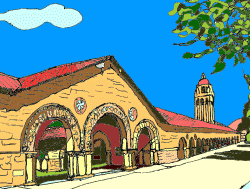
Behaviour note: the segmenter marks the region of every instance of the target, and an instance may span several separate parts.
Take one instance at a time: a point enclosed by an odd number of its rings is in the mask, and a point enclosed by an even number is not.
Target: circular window
[[[75,111],[79,114],[83,114],[85,112],[86,108],[87,107],[86,102],[83,98],[79,97],[75,99],[74,104]]]
[[[137,119],[138,115],[137,110],[133,107],[129,109],[128,114],[129,117],[131,121],[135,121]]]

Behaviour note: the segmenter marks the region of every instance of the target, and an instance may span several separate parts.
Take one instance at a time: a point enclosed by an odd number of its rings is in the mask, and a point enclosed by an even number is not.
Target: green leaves
[[[215,34],[216,32],[216,28],[212,27],[208,30],[209,35],[210,34]]]
[[[193,20],[189,22],[189,26],[193,27],[193,30],[198,30],[200,26],[198,21],[197,20]]]
[[[213,74],[217,73],[223,70],[224,70],[224,69],[226,65],[225,61],[224,63],[223,61],[225,57],[226,56],[220,56],[215,65],[214,66],[215,68],[213,72],[211,73]]]
[[[194,55],[192,53],[186,52],[183,56],[184,59],[188,59],[193,58]]]
[[[194,44],[197,41],[204,41],[205,45],[210,48],[196,53],[192,53],[188,52],[183,55],[183,58],[187,59],[194,58],[200,58],[207,54],[217,51],[219,58],[214,66],[215,68],[213,74],[221,71],[226,67],[225,59],[234,59],[234,67],[239,63],[246,63],[246,57],[250,58],[250,1],[244,0],[206,0],[201,3],[196,0],[184,0],[189,3],[178,3],[174,5],[174,9],[168,15],[175,15],[178,11],[177,28],[172,33],[177,33],[180,37],[184,38],[191,34],[195,35],[194,40],[184,43],[179,43],[178,46],[186,46]]]

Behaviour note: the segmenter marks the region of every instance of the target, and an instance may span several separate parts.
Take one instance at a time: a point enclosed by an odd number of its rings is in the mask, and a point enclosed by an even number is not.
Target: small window
[[[203,85],[201,88],[201,93],[205,93],[206,91],[205,92],[206,89]]]
[[[201,105],[204,105],[204,100],[205,99],[201,98]]]

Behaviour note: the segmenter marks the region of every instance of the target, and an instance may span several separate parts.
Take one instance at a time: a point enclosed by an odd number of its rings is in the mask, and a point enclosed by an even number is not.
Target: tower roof
[[[204,73],[203,72],[200,80],[199,79],[198,85],[210,84],[208,79],[206,79],[206,77]]]

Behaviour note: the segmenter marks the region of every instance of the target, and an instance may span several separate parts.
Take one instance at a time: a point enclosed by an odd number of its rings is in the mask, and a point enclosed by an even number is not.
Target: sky
[[[243,116],[242,112],[244,105],[248,100],[249,89],[243,77],[243,72],[250,74],[250,62],[248,58],[245,64],[241,64],[234,67],[232,61],[226,61],[227,65],[224,71],[211,75],[218,57],[217,53],[206,55],[201,59],[183,59],[182,55],[187,51],[195,53],[205,49],[204,43],[199,42],[194,45],[186,47],[174,46],[173,43],[187,42],[189,38],[181,38],[171,32],[176,26],[177,15],[169,17],[168,12],[172,10],[176,1],[172,0],[144,1],[140,0],[136,1],[94,0],[70,1],[58,0],[57,2],[49,0],[37,1],[0,1],[0,13],[7,13],[0,15],[0,27],[1,31],[0,40],[1,44],[0,49],[0,72],[17,77],[21,77],[36,73],[55,66],[110,55],[114,55],[116,59],[154,106],[194,118],[194,92],[203,71],[212,85],[215,93],[215,120],[226,125]],[[61,14],[73,17],[69,21],[67,16],[59,22],[52,19],[50,23],[43,23],[42,19],[38,22],[26,25],[22,20],[20,15],[16,14],[16,21],[11,19],[9,10],[26,9],[43,9],[43,13],[39,12],[41,18],[46,19],[47,10],[51,9],[54,3],[64,6],[67,14]],[[59,6],[52,9],[58,11],[58,16],[61,10]]]

